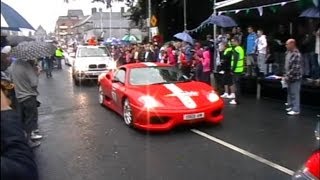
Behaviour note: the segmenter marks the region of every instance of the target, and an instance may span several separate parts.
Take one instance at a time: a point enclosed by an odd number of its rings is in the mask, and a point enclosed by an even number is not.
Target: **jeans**
[[[300,94],[301,84],[301,80],[299,80],[292,82],[288,82],[287,95],[287,100],[288,106],[292,108],[292,110],[296,112],[300,112]]]
[[[50,59],[45,59],[44,62],[44,68],[46,71],[46,73],[47,77],[52,75],[53,63],[54,62]]]
[[[238,104],[240,101],[240,97],[239,99],[241,92],[241,81],[240,83],[241,77],[243,75],[234,73],[232,76],[233,76],[233,84],[235,87],[235,100]]]
[[[260,74],[261,73],[266,74],[267,72],[266,58],[266,54],[259,53],[257,58],[257,62]]]
[[[308,76],[310,75],[310,69],[311,71],[310,64],[312,56],[311,53],[304,53],[303,52],[302,57],[303,62],[302,60],[303,67],[302,65],[303,69],[303,75]]]
[[[58,67],[56,68],[61,69],[62,69],[62,57],[57,57],[56,59]]]
[[[38,103],[36,97],[37,96],[30,96],[29,98],[21,102],[19,102],[18,112],[20,113],[21,118],[24,125],[24,128],[27,134],[28,138],[30,138],[31,134],[32,131],[38,129]]]
[[[285,53],[281,52],[274,52],[275,63],[274,63],[276,66],[277,67],[275,71],[275,74],[279,75],[283,75],[284,74],[285,58]]]
[[[207,72],[202,72],[202,82],[206,83],[211,86],[211,82],[210,77],[211,72],[209,71]]]
[[[310,70],[311,71],[310,74],[312,79],[316,79],[320,78],[320,65],[317,59],[317,55],[313,53],[310,53],[310,67],[311,65]]]

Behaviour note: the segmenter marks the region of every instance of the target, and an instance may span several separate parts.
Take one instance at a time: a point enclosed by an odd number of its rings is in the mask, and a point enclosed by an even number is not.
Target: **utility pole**
[[[111,35],[112,31],[111,33],[112,29],[112,26],[111,28],[112,24],[112,7],[110,7],[110,11],[109,20],[109,38],[111,38],[112,34]]]
[[[148,30],[149,42],[153,41],[152,40],[151,33],[151,22],[150,24],[151,20],[152,13],[151,10],[152,12],[151,0],[148,0],[148,20],[147,24],[148,26]]]
[[[188,30],[187,29],[187,11],[186,7],[187,9],[187,4],[186,0],[184,0],[183,4],[184,8],[183,6],[184,12],[184,31]]]
[[[214,24],[213,29],[213,37],[214,43],[216,40],[216,32],[217,28],[216,24]],[[214,0],[213,9],[213,15],[216,16],[217,15],[216,6],[216,0]]]

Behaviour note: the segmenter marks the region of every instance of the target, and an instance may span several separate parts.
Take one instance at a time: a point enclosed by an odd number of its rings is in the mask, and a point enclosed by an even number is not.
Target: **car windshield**
[[[182,82],[186,82],[190,80],[180,72],[177,68],[173,67],[161,67],[153,66],[155,67],[150,67],[136,68],[132,69],[130,73],[130,78],[129,83],[132,85],[143,85],[162,84],[173,83]]]
[[[79,48],[78,57],[104,57],[109,56],[109,53],[106,48],[100,47],[95,48],[89,47],[82,47],[84,48]]]

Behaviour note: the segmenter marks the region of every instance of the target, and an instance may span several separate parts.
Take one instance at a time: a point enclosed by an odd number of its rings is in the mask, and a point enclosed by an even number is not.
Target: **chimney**
[[[97,12],[97,8],[92,8],[91,10],[92,14],[98,13]]]

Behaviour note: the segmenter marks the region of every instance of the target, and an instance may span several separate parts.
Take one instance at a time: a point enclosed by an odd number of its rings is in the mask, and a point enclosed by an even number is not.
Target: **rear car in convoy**
[[[157,63],[134,63],[121,66],[115,71],[100,75],[98,80],[99,88],[99,103],[113,110],[123,116],[124,121],[126,125],[140,129],[151,131],[167,131],[179,125],[186,125],[201,122],[208,122],[216,124],[220,123],[223,119],[222,111],[223,109],[223,101],[211,86],[201,82],[192,81],[186,77],[175,67],[170,65]]]
[[[108,72],[111,67],[112,69],[114,63],[112,58],[106,47],[100,46],[78,46],[77,50],[74,57],[70,56],[68,60],[72,67],[72,76],[74,80],[75,85],[79,85],[81,81],[86,80],[97,80],[99,75],[102,73],[104,73]]]

